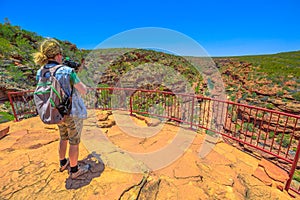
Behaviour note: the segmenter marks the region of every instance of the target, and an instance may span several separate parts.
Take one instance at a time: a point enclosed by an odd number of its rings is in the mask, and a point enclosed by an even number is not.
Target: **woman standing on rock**
[[[34,62],[38,65],[42,66],[40,70],[38,70],[37,75],[38,82],[42,77],[41,71],[48,71],[42,75],[47,78],[51,77],[50,69],[56,67],[57,67],[56,71],[53,73],[55,77],[58,81],[65,94],[72,99],[72,107],[69,115],[64,116],[64,121],[58,124],[59,131],[60,135],[59,150],[60,170],[62,172],[70,166],[70,178],[75,179],[89,170],[89,165],[79,166],[78,167],[79,146],[82,128],[83,126],[83,118],[86,118],[87,113],[86,108],[81,97],[80,97],[79,93],[83,95],[87,94],[87,89],[85,85],[81,82],[76,73],[73,69],[67,66],[62,65],[62,49],[60,45],[56,40],[52,39],[47,39],[41,43],[41,44],[38,52],[34,54]],[[68,141],[70,145],[69,150],[69,157],[67,160],[65,156],[66,154]]]

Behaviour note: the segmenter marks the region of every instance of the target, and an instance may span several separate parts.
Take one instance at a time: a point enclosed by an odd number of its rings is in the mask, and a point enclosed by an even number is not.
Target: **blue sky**
[[[300,50],[300,0],[208,0],[204,1],[198,0],[172,1],[168,0],[134,1],[127,0],[83,1],[18,1],[0,0],[0,23],[4,22],[6,16],[13,25],[18,25],[27,30],[35,32],[43,36],[56,38],[74,43],[80,48],[93,49],[100,43],[117,34],[138,28],[149,27],[157,27],[175,31],[188,37],[201,45],[210,56],[224,56],[266,54],[290,51]],[[185,45],[187,54],[197,55],[197,49]],[[152,36],[146,34],[139,36],[144,39]],[[179,47],[185,41],[177,41]],[[126,47],[126,40],[121,44]]]

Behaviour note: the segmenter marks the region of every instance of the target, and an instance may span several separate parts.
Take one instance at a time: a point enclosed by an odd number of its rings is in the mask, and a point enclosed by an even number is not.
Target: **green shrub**
[[[300,182],[300,170],[296,170],[293,176],[293,179],[297,181],[298,182]]]
[[[255,99],[257,97],[257,93],[256,92],[252,92],[251,97]]]
[[[260,139],[265,140],[266,138],[266,136],[263,132],[260,136]]]
[[[274,137],[275,133],[272,131],[270,132],[269,133],[268,138],[271,139]]]
[[[300,101],[300,91],[293,93],[292,96],[295,100]]]
[[[25,77],[22,71],[16,66],[11,65],[7,70],[8,70],[10,76],[12,77],[14,82],[16,82],[21,81],[25,79]]]
[[[248,94],[247,93],[243,93],[243,94],[240,100],[245,100],[248,96]]]
[[[200,94],[200,83],[198,82],[196,87],[195,90],[195,94]],[[161,89],[161,91],[162,91],[162,90]]]
[[[14,120],[14,116],[12,114],[4,112],[0,112],[0,123],[4,123],[5,122]]]
[[[290,142],[290,135],[288,134],[284,134],[282,139],[282,133],[281,133],[277,135],[276,140],[277,143],[280,144],[282,140],[282,147],[287,148]]]
[[[234,101],[233,102],[236,100],[236,96],[233,94],[234,95],[230,96],[230,101]]]
[[[109,85],[104,83],[100,83],[102,84],[98,84],[98,87],[101,88],[109,88]]]
[[[27,60],[32,60],[32,54],[34,51],[33,47],[32,47],[27,39],[20,36],[19,35],[16,39],[16,44],[19,49],[18,51],[19,55],[20,55]]]
[[[10,41],[13,41],[13,39],[15,35],[16,32],[14,27],[8,24],[0,24],[0,34],[1,38],[6,39]]]
[[[248,122],[244,123],[243,130],[246,131],[254,132],[254,125],[251,123],[246,123]]]
[[[241,128],[242,127],[238,124],[235,125],[236,131],[239,131]]]
[[[282,91],[277,91],[276,96],[280,97],[284,95],[284,91],[280,90]]]
[[[292,90],[287,86],[283,86],[283,88],[282,89],[289,92]]]
[[[4,55],[6,57],[10,55],[10,53],[14,51],[15,49],[10,43],[7,39],[3,38],[0,37],[0,54]]]
[[[269,109],[273,109],[275,107],[272,103],[268,103],[267,105],[266,103],[266,108]]]

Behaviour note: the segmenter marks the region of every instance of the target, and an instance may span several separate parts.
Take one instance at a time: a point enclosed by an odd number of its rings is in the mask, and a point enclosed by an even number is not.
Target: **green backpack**
[[[42,121],[46,124],[57,124],[63,121],[65,115],[69,115],[71,110],[72,100],[72,92],[70,97],[67,96],[64,91],[61,87],[59,81],[55,77],[55,72],[63,65],[58,65],[51,68],[47,68],[41,67],[41,75],[38,83],[34,93],[34,100],[36,107],[38,113]],[[45,77],[45,74],[50,72],[50,77]]]

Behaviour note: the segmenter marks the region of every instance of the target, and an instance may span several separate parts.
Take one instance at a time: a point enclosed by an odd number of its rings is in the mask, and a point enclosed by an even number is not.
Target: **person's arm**
[[[81,82],[79,82],[75,84],[74,87],[78,90],[80,94],[85,95],[87,93],[87,89],[85,85]]]
[[[71,81],[73,82],[74,86],[79,92],[80,94],[85,95],[87,92],[87,88],[84,83],[82,83],[75,72],[76,71],[72,71],[71,76]]]

